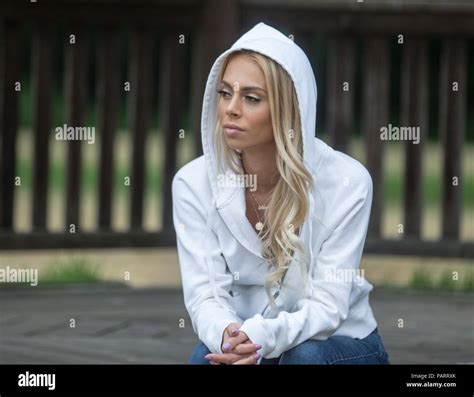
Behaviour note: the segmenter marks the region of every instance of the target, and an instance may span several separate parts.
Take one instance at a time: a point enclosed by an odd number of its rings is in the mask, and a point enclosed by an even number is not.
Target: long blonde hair
[[[282,282],[283,278],[293,259],[293,255],[297,250],[300,254],[300,258],[305,258],[304,248],[300,241],[299,232],[309,209],[308,193],[313,186],[312,176],[303,164],[303,139],[297,94],[291,77],[281,65],[268,57],[257,52],[243,49],[230,53],[226,58],[220,71],[219,83],[222,79],[227,65],[234,55],[241,54],[248,55],[261,69],[265,77],[275,143],[277,151],[276,160],[279,178],[265,212],[265,223],[266,227],[262,236],[262,255],[275,270],[269,274],[265,282],[266,292],[273,311],[276,306],[271,290],[274,285]],[[223,136],[223,129],[217,116],[214,134],[217,147],[218,166],[223,170],[221,161],[223,156],[226,165],[237,174],[243,174],[243,167],[239,153],[227,145]],[[306,265],[304,260],[299,262],[302,274],[306,274]]]

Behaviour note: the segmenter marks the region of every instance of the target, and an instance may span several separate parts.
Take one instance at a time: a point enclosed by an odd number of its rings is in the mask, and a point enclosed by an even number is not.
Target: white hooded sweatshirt
[[[212,353],[222,353],[221,344],[224,330],[231,322],[237,322],[253,343],[262,345],[260,362],[262,358],[276,358],[289,349],[309,339],[325,340],[333,334],[363,339],[374,330],[377,324],[370,306],[368,296],[373,287],[358,271],[367,231],[372,199],[372,181],[370,175],[361,163],[343,153],[334,150],[315,136],[317,88],[313,71],[307,56],[293,41],[277,30],[263,23],[258,23],[216,59],[211,69],[204,94],[201,127],[204,154],[181,167],[172,182],[173,215],[185,305],[191,319],[194,331]],[[229,53],[239,49],[249,49],[263,54],[279,63],[291,76],[298,96],[303,136],[304,164],[313,177],[315,187],[309,196],[310,207],[300,235],[308,260],[306,269],[309,282],[305,284],[301,268],[296,261],[297,253],[281,284],[274,287],[272,293],[276,296],[277,312],[271,310],[263,285],[269,270],[262,253],[262,242],[246,217],[245,188],[237,183],[233,188],[218,182],[216,147],[212,134],[217,115],[219,72],[225,58]],[[224,165],[227,173],[235,174]]]

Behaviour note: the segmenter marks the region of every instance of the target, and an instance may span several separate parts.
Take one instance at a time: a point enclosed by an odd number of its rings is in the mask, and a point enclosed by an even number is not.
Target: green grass
[[[463,274],[459,274],[456,279],[453,273],[456,270],[446,270],[437,278],[434,277],[432,273],[426,268],[417,268],[414,272],[408,286],[415,289],[436,290],[474,292],[474,271],[471,269]]]
[[[386,204],[398,205],[402,203],[404,190],[402,176],[396,173],[387,173],[384,183],[384,199]],[[441,201],[441,187],[439,179],[436,175],[425,175],[423,182],[424,201],[426,205],[438,205]],[[82,177],[82,189],[87,193],[92,193],[96,192],[98,181],[98,167],[94,164],[83,162]],[[50,164],[49,174],[50,192],[55,193],[62,191],[65,178],[65,167],[60,162],[56,161]],[[159,194],[162,189],[162,170],[155,167],[148,166],[146,173],[146,187],[148,193]],[[31,189],[32,184],[31,161],[25,157],[18,158],[17,174],[21,177],[22,188]],[[465,175],[463,178],[463,207],[474,207],[474,189],[467,187],[474,186],[474,175]],[[123,193],[128,191],[128,186],[124,186],[124,177],[132,174],[124,165],[116,165],[114,173],[114,185],[116,193]]]
[[[403,203],[404,188],[402,178],[399,174],[389,173],[386,177],[384,183],[384,199],[386,204],[398,205]],[[424,175],[423,184],[423,191],[424,203],[429,206],[438,205],[441,201],[441,197],[442,191],[439,177],[435,175]],[[474,189],[471,187],[474,186],[474,175],[464,175],[462,193],[463,207],[474,207]]]
[[[412,276],[412,278],[409,283],[410,288],[421,289],[432,289],[434,288],[434,284],[432,279],[431,274],[428,270],[422,268],[420,269],[416,269]]]
[[[93,193],[97,192],[99,173],[98,167],[93,164],[83,162],[81,180],[83,191],[87,193]],[[49,184],[51,193],[57,193],[64,191],[65,171],[65,166],[57,161],[49,164]],[[154,167],[149,167],[146,171],[146,176],[145,185],[148,193],[158,194],[161,193],[162,179],[162,174],[161,170]],[[24,157],[18,159],[16,175],[20,176],[21,180],[21,186],[27,190],[32,190],[32,178],[31,161]],[[114,174],[114,188],[116,193],[126,193],[130,188],[124,184],[124,177],[131,176],[131,172],[124,166],[120,165],[116,167]]]
[[[32,124],[32,102],[33,104],[32,90],[29,81],[22,83],[21,90],[21,95],[19,95],[19,124],[21,128],[30,128]],[[51,93],[51,125],[56,126],[61,125],[65,123],[65,103],[64,94],[61,89],[55,88]],[[89,101],[88,100],[85,112],[84,122],[88,125],[96,125],[96,113],[94,108],[96,104]],[[120,117],[120,121],[126,117],[126,113],[123,108]]]
[[[66,261],[60,261],[53,263],[51,267],[48,268],[44,274],[40,274],[39,281],[40,284],[49,283],[92,283],[100,281],[98,265],[82,258],[79,258]]]
[[[464,280],[463,283],[463,290],[466,291],[474,291],[474,273],[471,271],[468,275]]]

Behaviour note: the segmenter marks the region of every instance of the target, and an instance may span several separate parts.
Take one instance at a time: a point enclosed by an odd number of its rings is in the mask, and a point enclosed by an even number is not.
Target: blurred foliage
[[[54,79],[53,85],[52,126],[65,124],[64,96],[64,45],[67,41],[69,32],[65,23],[60,23],[54,39],[55,52],[53,73]],[[313,36],[312,44],[313,54],[308,54],[312,63],[318,85],[317,124],[318,132],[326,127],[326,118],[327,76],[327,34],[319,33]],[[429,139],[434,140],[438,139],[439,73],[439,60],[441,52],[441,43],[439,38],[428,38],[429,71],[427,80],[428,88],[428,121]],[[22,52],[21,64],[22,88],[20,99],[20,128],[29,128],[31,124],[31,27],[25,23],[21,34]],[[88,30],[89,57],[87,91],[88,97],[85,121],[86,125],[97,125],[96,107],[97,103],[97,54],[100,42],[96,26],[90,26]],[[398,44],[395,34],[390,46],[390,116],[387,122],[397,126],[400,121],[400,106],[402,53],[403,45]],[[363,38],[355,37],[355,63],[354,104],[354,135],[359,136],[362,130],[361,122],[362,108],[362,83],[365,77],[363,61],[364,51]],[[467,96],[468,94],[466,136],[469,141],[474,141],[474,40],[469,39],[467,49],[468,69]],[[152,93],[150,107],[152,114],[150,128],[155,130],[160,125],[158,97],[159,92],[160,50],[160,34],[156,32],[152,59],[153,67]],[[128,63],[131,57],[130,31],[124,28],[121,32],[121,49],[122,56],[118,65],[121,75],[121,82],[130,81],[129,71],[130,67]],[[118,119],[118,130],[126,130],[130,121],[128,115],[128,95],[121,95]],[[185,90],[182,94],[187,96],[189,102],[191,68],[192,62],[187,62]],[[185,127],[189,129],[190,116],[188,111],[183,114]],[[193,37],[191,33],[187,48],[189,57],[192,53]]]
[[[100,281],[99,272],[99,265],[91,262],[87,259],[83,258],[70,258],[72,259],[55,262],[46,270],[44,274],[40,274],[39,281],[40,284],[49,283],[88,283]]]
[[[470,269],[458,274],[457,278],[453,275],[454,270],[445,270],[436,278],[431,270],[427,268],[416,268],[409,283],[409,287],[417,289],[452,291],[461,291],[470,292],[474,291],[474,273],[473,269]]]

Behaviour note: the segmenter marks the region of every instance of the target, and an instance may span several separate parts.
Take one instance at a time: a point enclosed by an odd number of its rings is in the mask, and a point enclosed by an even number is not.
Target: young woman
[[[378,333],[368,296],[373,286],[358,273],[370,214],[372,195],[372,180],[366,169],[354,159],[333,149],[315,137],[317,84],[308,58],[294,42],[272,27],[260,22],[216,60],[210,72],[205,91],[202,118],[203,155],[182,167],[173,178],[173,214],[185,304],[200,342],[188,358],[191,364],[388,364],[388,356]]]

